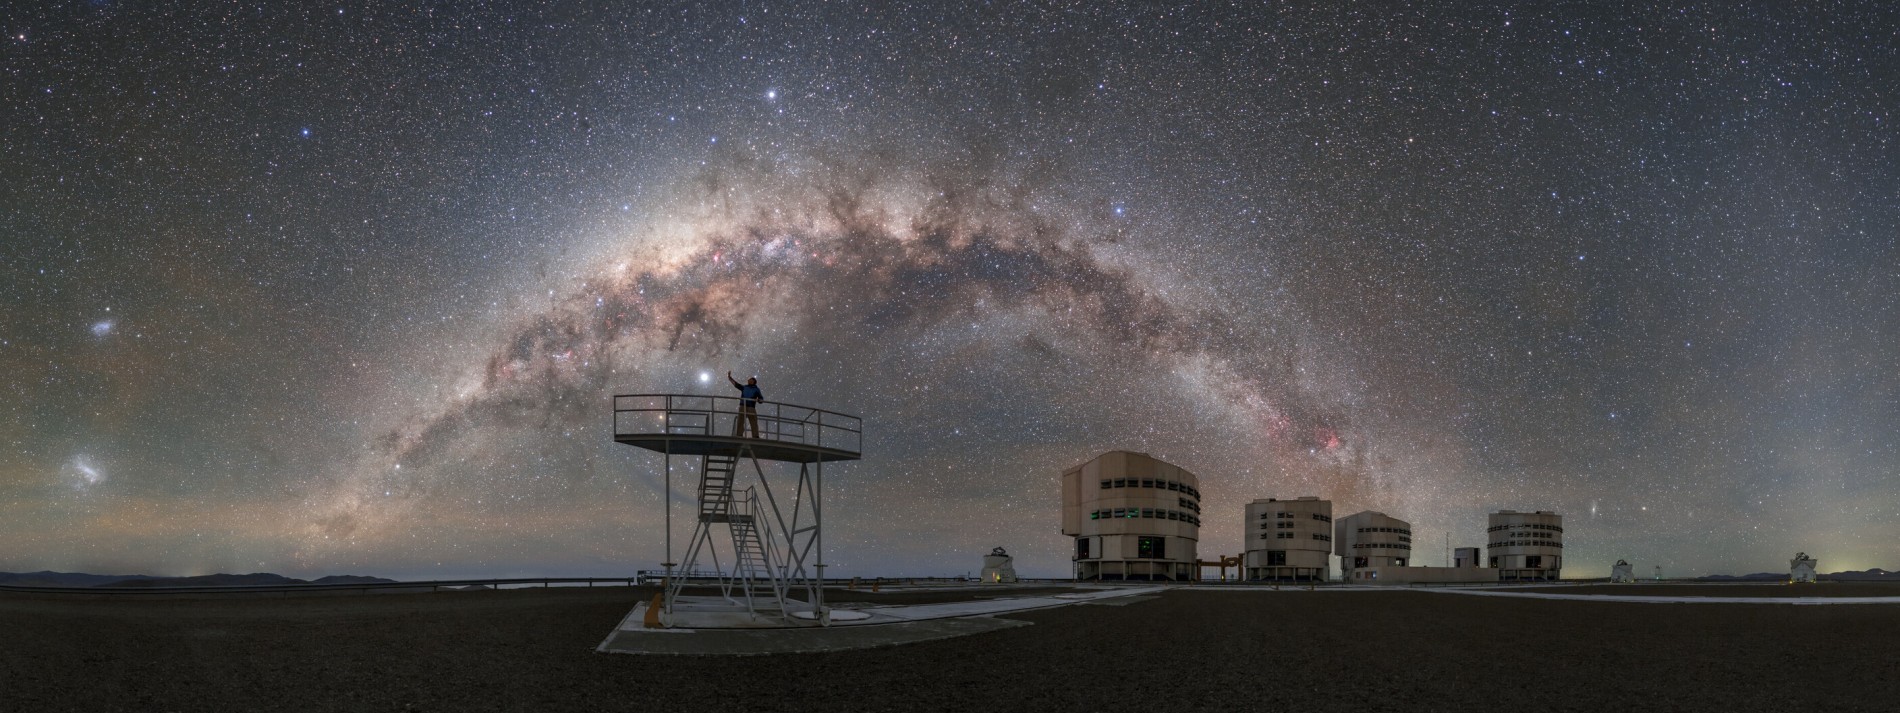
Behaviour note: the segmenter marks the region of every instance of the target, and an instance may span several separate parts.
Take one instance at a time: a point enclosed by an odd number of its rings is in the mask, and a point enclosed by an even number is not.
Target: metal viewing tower
[[[681,610],[713,616],[742,613],[747,624],[771,617],[785,624],[830,624],[829,610],[823,605],[822,487],[825,462],[859,460],[863,428],[859,417],[789,404],[760,402],[750,437],[737,436],[743,418],[739,398],[701,395],[642,394],[614,396],[614,440],[665,455],[666,581],[658,614],[650,614],[649,625],[669,626]],[[675,563],[672,538],[673,462],[675,456],[698,460],[694,527],[681,560]],[[680,597],[688,583],[717,587],[717,597]],[[779,467],[764,463],[798,464],[795,478]]]

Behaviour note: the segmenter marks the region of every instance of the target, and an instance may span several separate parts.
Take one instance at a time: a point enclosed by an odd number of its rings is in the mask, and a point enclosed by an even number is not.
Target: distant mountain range
[[[1875,568],[1863,571],[1850,571],[1816,575],[1821,581],[1887,581],[1900,582],[1900,573]],[[1702,581],[1783,581],[1789,579],[1789,573],[1756,573],[1738,576],[1732,575],[1709,575],[1696,578]]]
[[[16,573],[0,572],[0,585],[56,587],[120,587],[131,588],[311,584],[351,584],[396,582],[385,578],[351,575],[332,575],[313,580],[297,579],[269,573],[235,574],[220,574],[186,577],[158,577],[146,575],[106,575],[43,571],[28,573]]]

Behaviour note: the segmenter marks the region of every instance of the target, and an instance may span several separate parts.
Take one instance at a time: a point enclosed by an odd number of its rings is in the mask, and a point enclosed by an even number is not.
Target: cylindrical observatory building
[[[1192,580],[1195,575],[1200,509],[1197,477],[1192,473],[1142,453],[1113,450],[1062,473],[1063,512],[1062,533],[1075,538],[1074,577],[1080,580]]]
[[[1488,554],[1490,567],[1497,569],[1500,581],[1523,580],[1554,580],[1560,577],[1563,549],[1562,515],[1547,511],[1523,513],[1507,509],[1488,515]]]
[[[1243,575],[1246,580],[1323,580],[1329,575],[1333,535],[1331,503],[1314,496],[1304,496],[1294,500],[1262,499],[1246,505],[1243,529],[1245,540]]]
[[[1408,522],[1374,511],[1364,511],[1339,520],[1335,524],[1334,543],[1335,551],[1341,558],[1342,579],[1352,581],[1355,570],[1382,567],[1406,567],[1411,553],[1411,529]]]

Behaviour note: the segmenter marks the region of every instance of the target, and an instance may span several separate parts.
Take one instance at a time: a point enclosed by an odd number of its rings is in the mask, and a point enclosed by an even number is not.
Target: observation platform
[[[614,396],[614,441],[662,453],[691,456],[707,455],[737,458],[743,454],[761,459],[799,463],[816,463],[857,460],[861,458],[862,424],[860,417],[802,406],[766,401],[756,407],[758,435],[738,436],[738,419],[742,418],[739,397],[671,394],[634,394]]]

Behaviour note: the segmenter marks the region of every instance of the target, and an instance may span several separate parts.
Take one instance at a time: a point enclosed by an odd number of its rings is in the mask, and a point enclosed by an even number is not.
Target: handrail
[[[757,430],[750,438],[790,445],[859,453],[862,445],[862,419],[853,415],[790,403],[759,400],[751,412],[741,412],[742,397],[695,394],[620,394],[614,396],[614,435],[632,437],[694,435],[712,436],[737,435],[738,419],[757,420]],[[718,433],[722,423],[731,424],[731,434]]]

